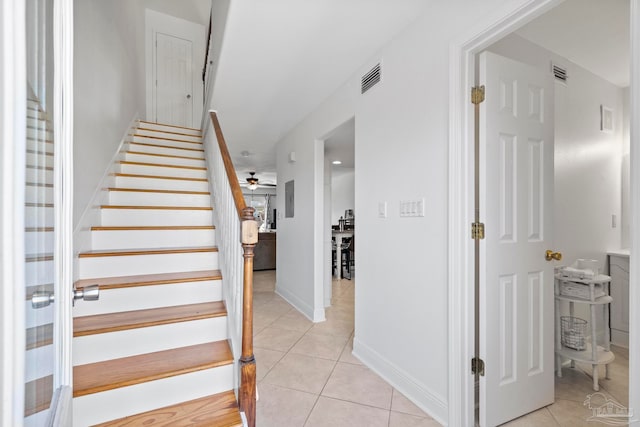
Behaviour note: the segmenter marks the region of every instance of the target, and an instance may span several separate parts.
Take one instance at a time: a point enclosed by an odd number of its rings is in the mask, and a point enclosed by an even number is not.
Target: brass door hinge
[[[476,105],[481,103],[484,101],[485,97],[485,86],[483,85],[481,86],[476,86],[471,89],[471,102]]]
[[[481,240],[485,238],[485,225],[482,223],[478,222],[474,222],[473,224],[472,222],[471,238],[474,240]]]
[[[479,358],[474,357],[471,361],[471,367],[472,373],[473,375],[477,375],[484,376],[485,374],[485,364],[483,360]]]

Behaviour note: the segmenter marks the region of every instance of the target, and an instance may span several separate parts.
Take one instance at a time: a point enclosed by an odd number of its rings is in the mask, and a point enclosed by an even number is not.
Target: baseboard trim
[[[314,308],[286,289],[281,288],[276,285],[275,293],[280,296],[293,306],[299,311],[313,322],[321,322],[326,320],[324,308]]]
[[[427,414],[444,426],[447,426],[448,410],[447,404],[441,397],[430,391],[426,385],[418,383],[406,372],[360,341],[355,336],[353,346],[353,355],[360,360],[373,371],[389,383]]]

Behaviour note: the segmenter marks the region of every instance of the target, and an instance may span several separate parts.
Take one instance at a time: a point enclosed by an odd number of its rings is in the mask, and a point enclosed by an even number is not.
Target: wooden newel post
[[[254,218],[254,209],[246,206],[242,211],[241,235],[244,258],[243,301],[242,353],[240,360],[240,371],[241,379],[240,383],[239,400],[240,410],[245,413],[249,427],[255,427],[256,411],[256,364],[253,352],[253,268],[254,248],[258,241],[258,225]]]

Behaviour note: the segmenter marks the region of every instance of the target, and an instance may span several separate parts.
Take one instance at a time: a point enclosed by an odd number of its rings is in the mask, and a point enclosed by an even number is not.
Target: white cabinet
[[[608,252],[608,271],[611,278],[610,292],[613,299],[611,305],[610,316],[611,340],[613,344],[628,347],[629,341],[629,252],[627,251]]]

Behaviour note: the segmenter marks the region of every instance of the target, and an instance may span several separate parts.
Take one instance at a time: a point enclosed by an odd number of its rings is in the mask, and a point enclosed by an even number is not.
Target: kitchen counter
[[[258,235],[258,243],[254,250],[254,271],[261,270],[269,270],[276,269],[276,250],[277,232],[260,232]]]

